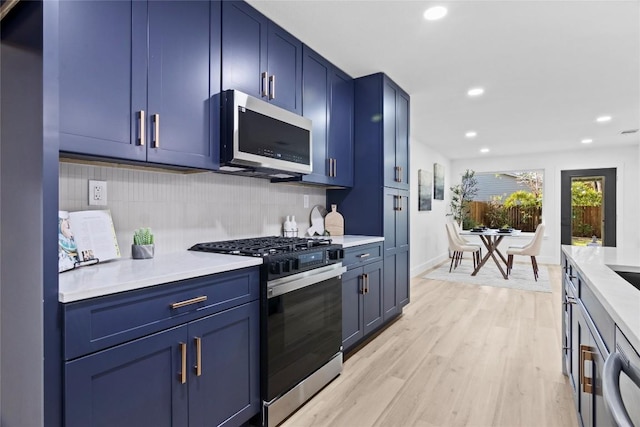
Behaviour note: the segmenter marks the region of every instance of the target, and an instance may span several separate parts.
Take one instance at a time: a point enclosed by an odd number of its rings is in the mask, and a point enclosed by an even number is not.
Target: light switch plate
[[[105,181],[89,180],[89,186],[88,184],[89,192],[88,196],[89,200],[89,205],[94,205],[103,206],[107,205],[107,182]]]

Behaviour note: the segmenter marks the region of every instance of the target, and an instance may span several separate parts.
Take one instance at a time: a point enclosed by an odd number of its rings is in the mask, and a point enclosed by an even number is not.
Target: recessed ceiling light
[[[475,97],[480,96],[484,93],[484,88],[480,87],[475,87],[477,88],[472,88],[468,90],[467,95],[471,97]]]
[[[482,153],[487,153],[491,150],[488,148],[481,148],[480,151]]]
[[[441,6],[435,6],[430,8],[429,8],[425,11],[423,15],[424,19],[431,21],[440,19],[447,15],[447,10],[445,7]]]
[[[581,143],[585,144],[589,144],[593,142],[593,140],[591,139],[583,139],[582,138]]]
[[[473,131],[469,131],[465,133],[465,137],[468,138],[473,138],[477,136],[477,132]]]
[[[612,117],[610,116],[599,116],[601,117],[597,117],[596,122],[602,123],[611,121]]]

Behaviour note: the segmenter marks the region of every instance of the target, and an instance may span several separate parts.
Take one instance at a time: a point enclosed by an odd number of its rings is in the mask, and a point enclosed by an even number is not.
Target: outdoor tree
[[[602,202],[602,193],[595,188],[589,182],[581,181],[574,181],[572,184],[571,196],[572,194],[572,206],[601,206]]]
[[[479,181],[474,177],[475,171],[467,169],[462,176],[461,183],[451,187],[452,197],[450,205],[454,220],[464,227],[465,221],[469,216],[470,212],[470,204],[478,191],[477,185]]]
[[[528,187],[530,191],[535,197],[536,199],[540,201],[540,207],[542,201],[543,179],[543,174],[535,171],[529,171],[525,172],[520,172],[515,174],[517,178],[517,182],[524,185]]]

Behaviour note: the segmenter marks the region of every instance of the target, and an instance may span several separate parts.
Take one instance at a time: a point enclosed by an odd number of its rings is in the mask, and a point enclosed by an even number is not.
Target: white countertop
[[[581,276],[592,290],[614,321],[636,350],[640,350],[640,291],[616,274],[612,268],[619,271],[640,272],[640,253],[623,252],[617,248],[607,247],[583,247],[562,245],[564,252],[575,264]]]
[[[188,251],[156,256],[152,259],[144,260],[121,259],[83,267],[59,274],[59,301],[65,303],[126,291],[238,269],[262,264],[262,258],[236,256]],[[330,237],[335,244],[342,244],[345,248],[383,241],[384,237],[347,235]]]
[[[332,240],[333,243],[340,244],[345,248],[357,246],[384,241],[384,237],[373,236],[353,235],[345,235],[343,236],[329,236]]]
[[[59,301],[65,303],[131,290],[238,269],[262,264],[262,258],[227,255],[188,251],[156,256],[152,259],[143,260],[121,259],[83,267],[59,274]]]

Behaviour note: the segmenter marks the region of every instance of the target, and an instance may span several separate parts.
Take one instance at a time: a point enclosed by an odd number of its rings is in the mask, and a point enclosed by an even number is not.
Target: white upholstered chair
[[[461,261],[464,252],[471,252],[473,258],[474,270],[480,259],[480,249],[479,245],[465,244],[461,242],[453,224],[447,223],[445,225],[449,244],[449,248],[452,253],[452,256],[449,273],[453,268],[457,268]]]
[[[538,267],[536,257],[540,251],[544,233],[545,226],[542,223],[537,226],[533,239],[527,244],[523,246],[509,246],[506,252],[508,256],[507,263],[507,274],[510,274],[513,267],[513,259],[514,255],[530,256],[535,280],[537,281],[538,277]]]
[[[479,253],[480,259],[482,256],[482,247],[483,246],[478,243],[473,243],[464,238],[461,234],[460,234],[463,230],[459,223],[457,221],[453,220],[450,222],[453,226],[453,229],[455,233],[455,236],[458,240],[460,244],[464,245],[477,246],[480,252]]]

